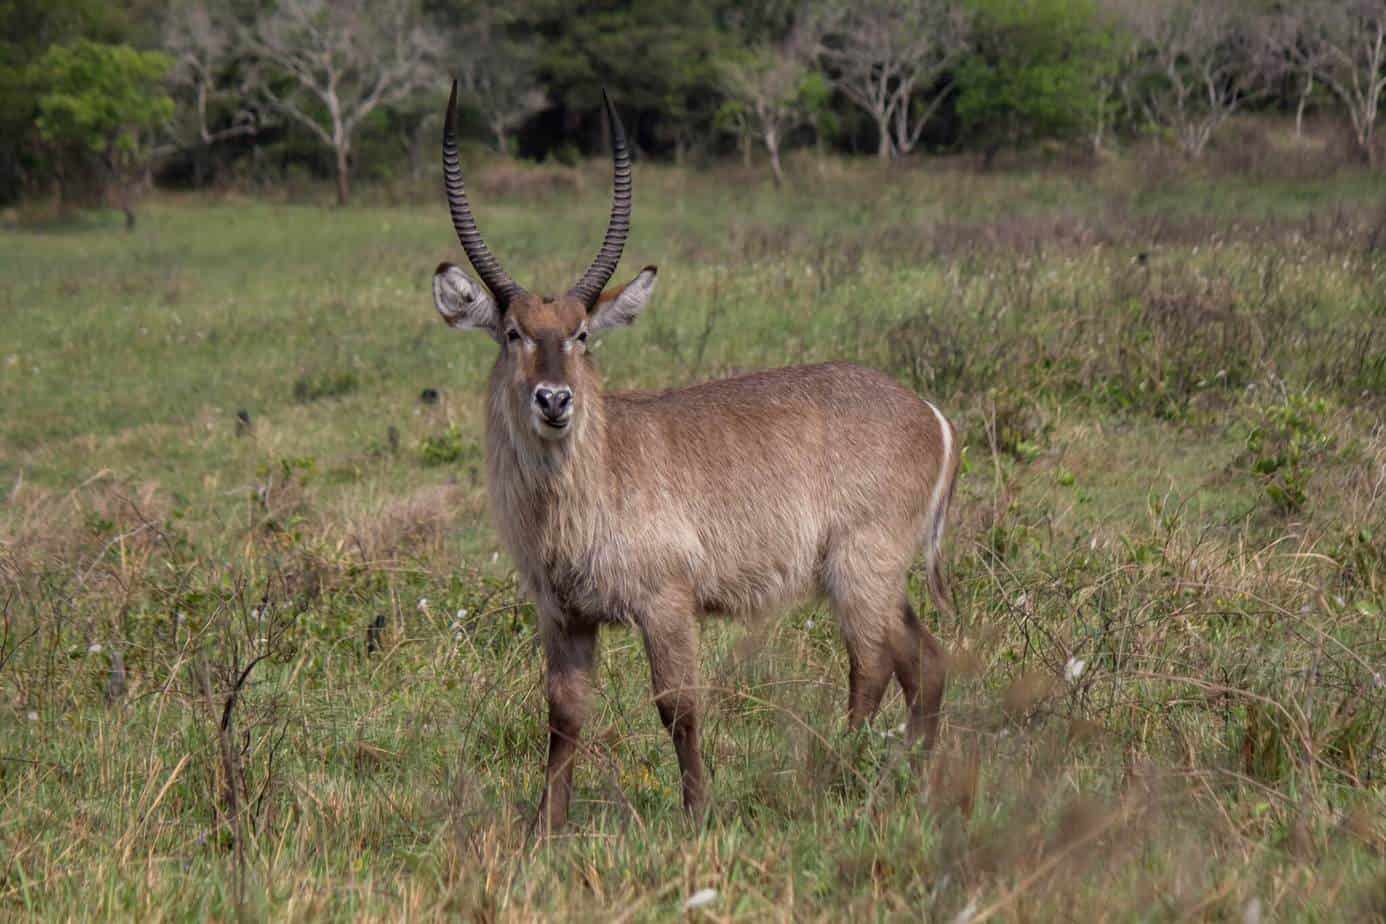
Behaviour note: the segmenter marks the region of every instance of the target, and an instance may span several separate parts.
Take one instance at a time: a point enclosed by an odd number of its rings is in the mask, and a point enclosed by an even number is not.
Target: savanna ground
[[[966,436],[966,457],[948,535],[958,621],[928,617],[954,654],[943,744],[921,772],[902,749],[898,691],[867,733],[845,730],[846,660],[829,613],[812,604],[753,626],[713,621],[701,634],[714,810],[701,828],[681,816],[674,756],[651,705],[643,651],[630,633],[607,633],[570,831],[536,845],[527,829],[540,786],[545,717],[535,625],[485,517],[479,397],[494,345],[446,330],[430,307],[429,272],[459,252],[434,185],[376,190],[375,204],[344,210],[240,197],[151,199],[133,235],[108,213],[58,225],[10,214],[0,240],[0,915],[56,918],[669,918],[702,888],[718,894],[690,915],[713,919],[1138,920],[1344,920],[1386,915],[1386,620],[1386,184],[1357,168],[1322,169],[1313,148],[1256,159],[1232,145],[1232,164],[1171,168],[1149,152],[1086,167],[1031,165],[981,173],[968,163],[933,160],[892,172],[805,157],[782,194],[748,173],[638,167],[635,231],[618,280],[659,262],[661,288],[641,324],[610,336],[596,353],[612,388],[668,386],[783,363],[846,358],[885,369],[946,409]],[[501,166],[472,172],[478,218],[512,273],[537,289],[566,286],[596,250],[607,204],[605,166],[574,175]]]

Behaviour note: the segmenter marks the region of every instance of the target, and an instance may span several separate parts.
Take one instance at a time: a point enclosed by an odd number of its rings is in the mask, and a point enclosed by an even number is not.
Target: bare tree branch
[[[819,12],[817,26],[823,36],[818,55],[827,66],[837,89],[874,119],[879,133],[878,155],[883,161],[910,152],[916,144],[924,126],[953,87],[945,78],[969,48],[970,27],[965,8],[953,0],[845,0],[831,3]]]
[[[187,104],[179,108],[190,114],[191,119],[176,119],[172,129],[173,143],[154,149],[155,158],[197,147],[207,148],[221,141],[257,134],[263,126],[260,111],[247,103],[244,82],[236,73],[236,64],[241,54],[234,21],[221,11],[213,11],[203,0],[191,0],[173,5],[164,24],[164,47],[175,60],[169,79],[175,94]],[[213,113],[214,106],[223,112],[230,110],[229,122]]]
[[[515,16],[513,10],[490,4],[477,7],[462,31],[457,44],[465,50],[459,75],[471,103],[479,109],[501,153],[507,152],[509,134],[529,118],[549,106],[549,97],[535,76],[535,54],[532,46],[507,39],[505,30]]]
[[[1316,78],[1329,88],[1347,110],[1359,149],[1372,165],[1377,162],[1376,127],[1386,86],[1386,0],[1312,0],[1282,15],[1274,32],[1278,48],[1306,77],[1306,87]]]
[[[1176,0],[1135,0],[1122,5],[1122,12],[1143,46],[1137,65],[1140,103],[1150,121],[1172,130],[1182,151],[1191,158],[1200,158],[1216,130],[1243,105],[1265,92],[1271,61],[1265,53],[1267,45],[1253,18],[1234,0],[1201,0],[1197,4]]]
[[[394,105],[415,91],[435,84],[441,77],[440,61],[443,49],[439,35],[424,25],[416,0],[284,0],[241,34],[257,61],[258,92],[270,107],[305,127],[336,155],[338,204],[345,204],[349,197],[350,158],[355,137],[365,119],[379,107]]]
[[[759,138],[769,154],[772,171],[777,184],[783,183],[784,177],[780,157],[781,146],[787,135],[810,118],[811,101],[805,94],[814,45],[803,31],[797,31],[781,44],[743,50],[726,56],[718,62],[719,80],[732,105],[723,118]]]

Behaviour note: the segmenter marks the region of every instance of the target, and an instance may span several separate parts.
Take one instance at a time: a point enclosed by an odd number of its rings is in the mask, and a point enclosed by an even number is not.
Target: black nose
[[[572,391],[566,387],[560,387],[551,389],[547,387],[538,387],[533,395],[536,404],[545,417],[556,420],[562,418],[570,409],[572,398]]]

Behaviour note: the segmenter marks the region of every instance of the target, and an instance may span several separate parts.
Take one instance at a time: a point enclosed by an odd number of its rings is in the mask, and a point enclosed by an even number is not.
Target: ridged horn
[[[603,244],[592,264],[578,283],[568,293],[580,299],[590,309],[594,305],[616,269],[629,233],[632,201],[632,184],[631,161],[625,133],[619,116],[604,88],[602,95],[611,135],[614,168],[613,191],[613,204]]]
[[[459,240],[471,264],[484,284],[491,290],[502,310],[516,297],[523,294],[525,290],[511,279],[487,247],[478,229],[469,204],[462,177],[456,135],[458,82],[454,79],[448,104],[443,135],[443,166],[446,196],[453,225]]]

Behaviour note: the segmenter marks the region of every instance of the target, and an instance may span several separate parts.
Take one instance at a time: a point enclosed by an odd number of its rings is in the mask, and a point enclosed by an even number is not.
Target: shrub
[[[420,445],[420,457],[424,465],[429,466],[451,465],[466,460],[476,460],[480,458],[480,447],[477,441],[456,426],[451,426],[442,432],[425,436]]]
[[[1264,407],[1246,439],[1245,465],[1261,485],[1273,509],[1279,514],[1293,514],[1302,510],[1308,499],[1308,482],[1312,463],[1333,449],[1336,440],[1322,428],[1320,423],[1328,414],[1327,401],[1303,395],[1289,395],[1284,400]]]

